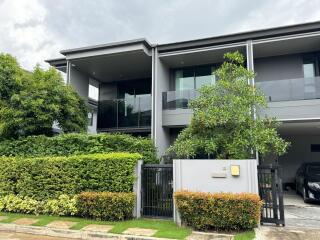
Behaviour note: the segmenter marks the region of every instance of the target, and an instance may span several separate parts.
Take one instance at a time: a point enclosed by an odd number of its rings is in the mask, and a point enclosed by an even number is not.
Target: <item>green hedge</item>
[[[196,229],[201,230],[242,230],[253,229],[259,223],[260,217],[260,212],[262,204],[258,195],[246,193],[235,194],[229,193],[206,193],[182,191],[180,192],[176,192],[174,196],[176,205],[180,214],[183,223]]]
[[[104,192],[102,191],[119,192],[130,192],[132,191],[135,178],[134,173],[134,168],[138,160],[142,158],[141,154],[119,153],[110,153],[106,154],[75,155],[64,157],[47,157],[25,158],[0,157],[0,196],[12,194],[30,197],[39,200],[55,198],[63,194],[74,195],[85,191]]]
[[[124,220],[129,219],[133,217],[133,213],[135,202],[135,195],[132,193],[119,193],[103,192],[99,193],[93,192],[85,192],[77,195],[77,203],[78,215],[85,217],[97,219],[102,220],[107,220],[111,221]]]
[[[130,135],[122,134],[99,134],[95,135],[87,134],[62,134],[54,137],[38,136],[31,136],[17,140],[7,140],[0,142],[0,156],[25,156],[29,157],[48,156],[66,156],[76,154],[103,153],[110,152],[121,152],[140,153],[143,157],[144,163],[153,163],[157,162],[156,155],[156,150],[151,139],[139,137],[134,137]]]
[[[76,204],[76,196],[72,197],[65,195],[61,195],[56,199],[51,199],[39,201],[29,197],[23,197],[11,194],[1,197],[0,198],[0,211],[7,212],[17,213],[34,214],[59,215],[57,216],[71,216],[76,215],[77,211]]]

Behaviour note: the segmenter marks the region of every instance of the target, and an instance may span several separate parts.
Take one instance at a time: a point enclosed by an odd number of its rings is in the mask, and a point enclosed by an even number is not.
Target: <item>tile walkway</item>
[[[39,220],[38,219],[30,218],[20,218],[18,219],[13,222],[14,224],[23,225],[30,225],[35,223]]]
[[[45,226],[52,228],[64,229],[68,229],[75,225],[76,223],[77,225],[77,222],[67,221],[53,221],[51,222]]]
[[[95,224],[92,224],[88,225],[81,229],[82,230],[88,231],[92,231],[107,232],[111,230],[114,226],[110,225],[103,225]]]
[[[130,235],[147,236],[152,236],[158,231],[153,229],[137,228],[129,228],[122,233],[124,234]]]

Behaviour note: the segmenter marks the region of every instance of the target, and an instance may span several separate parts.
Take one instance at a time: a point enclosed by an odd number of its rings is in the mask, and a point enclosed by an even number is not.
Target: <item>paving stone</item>
[[[233,235],[231,234],[212,233],[200,232],[192,232],[192,234],[185,239],[188,240],[229,240],[233,239]]]
[[[32,218],[21,218],[16,220],[12,223],[14,223],[20,225],[30,225],[35,223],[39,220],[38,219]]]
[[[8,218],[7,216],[0,216],[0,221],[2,221]]]
[[[137,228],[129,228],[122,233],[124,234],[130,235],[147,236],[152,236],[158,231],[153,229]]]
[[[46,225],[48,227],[53,228],[64,229],[68,229],[75,225],[78,222],[66,221],[60,221],[56,220],[58,221],[54,221]]]
[[[91,224],[89,225],[88,225],[81,229],[81,230],[90,231],[107,232],[111,230],[114,226],[110,225],[103,225],[95,224]]]

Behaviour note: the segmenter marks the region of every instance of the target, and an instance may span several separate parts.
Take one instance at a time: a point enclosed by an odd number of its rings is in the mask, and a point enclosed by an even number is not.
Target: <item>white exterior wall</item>
[[[70,84],[87,103],[88,97],[89,81],[89,77],[86,75],[80,72],[76,69],[73,67],[71,67],[70,70],[70,77],[69,82]]]
[[[218,160],[186,159],[180,160],[173,160],[173,191],[185,190],[216,193],[214,192],[227,192],[238,193],[245,192],[258,194],[257,159],[247,160]],[[231,176],[231,165],[240,165],[240,176]],[[180,223],[180,218],[178,213],[174,206],[174,220],[178,223]],[[216,177],[218,176],[226,176],[224,177]]]
[[[257,160],[254,159],[250,160],[214,160],[210,159],[206,160],[200,159],[186,159],[182,160],[173,160],[174,182],[174,191],[184,190],[208,192],[225,192],[242,193],[240,192],[258,193],[257,168]],[[240,165],[240,176],[231,176],[231,165]],[[212,177],[215,175],[225,175],[225,177]]]

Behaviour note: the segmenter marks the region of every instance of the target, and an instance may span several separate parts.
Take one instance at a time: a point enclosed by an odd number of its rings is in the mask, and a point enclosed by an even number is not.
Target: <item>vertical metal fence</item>
[[[173,168],[172,164],[147,164],[142,166],[142,215],[149,217],[162,217],[169,218],[173,217]]]
[[[263,201],[263,205],[261,215],[261,223],[273,223],[277,225],[285,225],[284,214],[283,194],[281,176],[281,168],[277,165],[259,165],[258,168],[258,177],[259,195]]]

